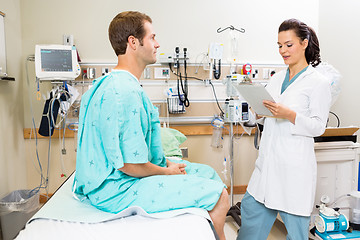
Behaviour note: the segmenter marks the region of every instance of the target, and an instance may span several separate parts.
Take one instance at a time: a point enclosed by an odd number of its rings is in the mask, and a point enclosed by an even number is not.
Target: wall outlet
[[[251,78],[254,79],[258,79],[259,77],[259,69],[253,69],[251,74]]]
[[[276,70],[274,69],[270,69],[269,72],[269,76],[272,77],[276,72]]]
[[[170,76],[170,68],[154,68],[154,78],[157,79],[168,79]]]
[[[109,68],[107,67],[103,67],[102,70],[102,76],[110,74],[109,73]]]
[[[186,147],[182,147],[184,148],[180,148],[180,149],[182,153],[183,158],[188,158],[188,148]]]
[[[74,39],[73,35],[68,35],[64,34],[63,37],[63,45],[68,45],[73,46],[74,44]]]
[[[151,77],[150,78],[150,73],[151,71],[149,67],[146,67],[143,73],[145,79],[150,79]]]
[[[87,68],[81,68],[81,75],[83,78],[87,77]]]
[[[263,79],[269,79],[270,75],[270,69],[266,68],[264,68],[263,71]]]
[[[95,72],[95,68],[87,68],[87,78],[90,79],[94,79],[96,75]]]

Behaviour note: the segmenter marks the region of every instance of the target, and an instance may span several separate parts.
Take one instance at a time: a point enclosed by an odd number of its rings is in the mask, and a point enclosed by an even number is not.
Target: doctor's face
[[[306,39],[302,41],[301,40],[300,38],[296,36],[296,34],[293,30],[289,30],[287,31],[283,31],[278,33],[278,40],[279,52],[283,59],[285,64],[288,65],[294,65],[300,62],[305,60],[306,62],[305,54],[305,50],[308,44],[308,40]]]
[[[138,52],[140,59],[146,64],[144,65],[152,64],[156,62],[156,56],[157,50],[160,46],[158,42],[155,39],[155,34],[151,23],[149,22],[145,22],[144,26],[145,32],[146,32],[141,44],[139,45]]]

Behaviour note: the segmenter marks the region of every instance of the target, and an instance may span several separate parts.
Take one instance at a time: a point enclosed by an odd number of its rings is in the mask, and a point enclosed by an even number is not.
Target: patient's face
[[[144,26],[145,32],[146,32],[141,45],[139,47],[138,52],[140,57],[145,63],[145,65],[152,64],[156,62],[156,56],[157,50],[160,46],[158,42],[155,39],[155,32],[154,32],[152,24],[149,22],[145,22]]]

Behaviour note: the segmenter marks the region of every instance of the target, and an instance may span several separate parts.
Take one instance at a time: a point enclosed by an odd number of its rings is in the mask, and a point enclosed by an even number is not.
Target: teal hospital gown
[[[207,165],[192,163],[182,160],[176,162],[186,163],[187,175],[157,175],[140,178],[132,177],[118,170],[123,167],[125,163],[139,164],[149,162],[166,168],[166,160],[164,156],[161,143],[160,126],[158,111],[152,104],[136,78],[127,71],[113,71],[109,75],[96,79],[93,86],[82,96],[79,120],[76,171],[73,186],[76,194],[88,198],[95,207],[108,212],[117,213],[131,206],[139,206],[149,213],[158,212],[190,207],[196,207],[211,210],[217,202],[225,186],[215,171]]]

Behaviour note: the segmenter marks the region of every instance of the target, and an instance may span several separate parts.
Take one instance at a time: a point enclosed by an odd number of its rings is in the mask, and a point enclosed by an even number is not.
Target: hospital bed
[[[131,207],[117,214],[108,213],[97,209],[86,202],[80,202],[73,197],[71,189],[74,175],[73,173],[39,211],[29,220],[24,229],[19,234],[16,239],[18,240],[63,239],[129,239],[133,240],[140,239],[154,239],[158,240],[181,239],[208,240],[217,239],[207,211],[203,209],[194,208],[182,209],[159,213],[149,214],[139,207]]]
[[[81,202],[73,197],[72,188],[73,179],[75,174],[72,174],[47,202],[27,223],[25,227],[18,235],[16,240],[67,239],[116,239],[135,240],[139,239],[160,240],[182,239],[210,240],[214,240],[218,239],[212,224],[208,213],[205,209],[193,208],[181,209],[159,213],[149,214],[139,207],[130,207],[117,214],[108,213],[99,210],[86,201]]]

